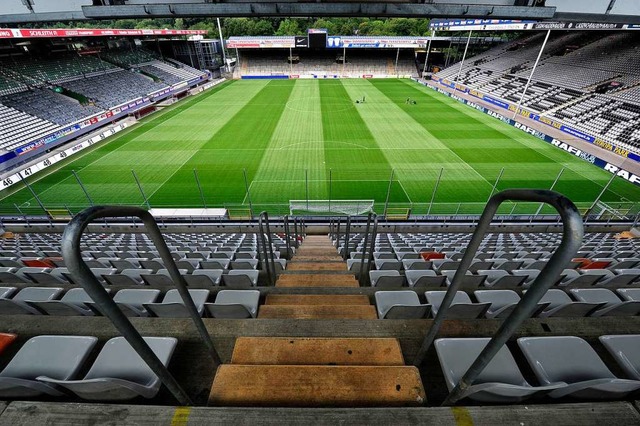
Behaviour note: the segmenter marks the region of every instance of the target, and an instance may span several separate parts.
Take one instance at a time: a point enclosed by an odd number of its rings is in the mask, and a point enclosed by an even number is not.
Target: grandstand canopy
[[[418,2],[403,0],[369,1],[350,1],[338,2],[322,0],[311,2],[296,0],[263,0],[255,2],[247,2],[243,0],[220,0],[214,2],[210,0],[58,0],[54,2],[45,2],[30,0],[3,0],[0,5],[0,23],[23,23],[27,22],[133,18],[214,16],[219,17],[250,16],[322,17],[327,16],[412,17],[440,18],[463,17],[467,19],[512,19],[553,20],[581,22],[640,23],[640,4],[635,0],[529,0],[469,0],[465,1],[437,0]]]

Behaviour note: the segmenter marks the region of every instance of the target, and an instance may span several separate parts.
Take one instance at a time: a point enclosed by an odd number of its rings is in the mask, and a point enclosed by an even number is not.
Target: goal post
[[[342,215],[360,215],[373,212],[375,200],[290,200],[289,205],[290,215],[333,215],[337,214]]]

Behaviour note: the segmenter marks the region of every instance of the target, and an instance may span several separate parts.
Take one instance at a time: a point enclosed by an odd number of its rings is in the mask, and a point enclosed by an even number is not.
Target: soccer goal
[[[374,200],[289,200],[290,215],[333,215],[337,214],[344,215],[359,215],[368,213],[373,211],[374,204]]]

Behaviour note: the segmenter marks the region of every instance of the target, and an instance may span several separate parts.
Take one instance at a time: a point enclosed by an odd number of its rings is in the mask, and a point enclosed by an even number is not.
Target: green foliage
[[[292,19],[286,19],[281,21],[275,35],[280,36],[293,36],[302,34],[302,31],[299,25],[298,20]]]

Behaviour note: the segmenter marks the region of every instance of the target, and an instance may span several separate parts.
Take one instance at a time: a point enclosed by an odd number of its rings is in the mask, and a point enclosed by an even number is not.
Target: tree
[[[281,21],[275,35],[280,36],[291,36],[300,35],[304,32],[300,28],[298,20],[290,19],[286,19]]]

